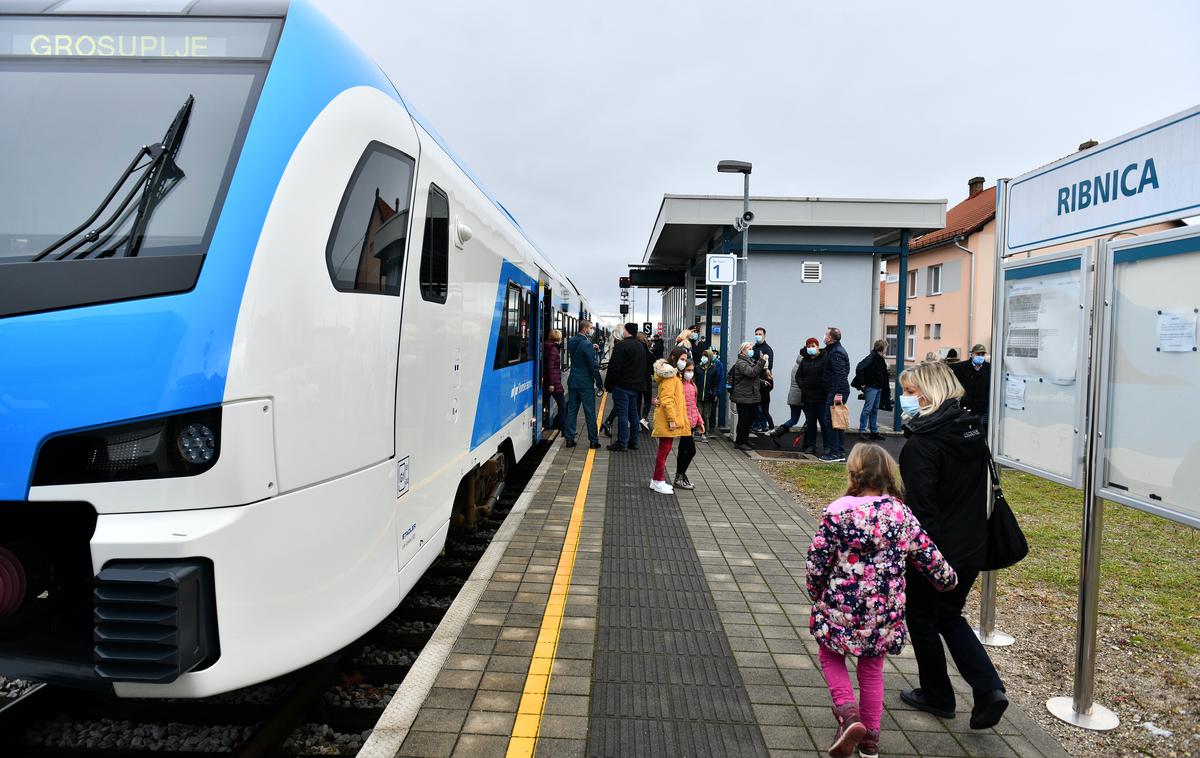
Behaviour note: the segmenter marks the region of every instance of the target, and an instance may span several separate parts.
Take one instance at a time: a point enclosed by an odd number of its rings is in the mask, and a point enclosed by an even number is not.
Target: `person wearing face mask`
[[[963,389],[950,368],[940,361],[920,364],[903,372],[899,380],[904,393],[899,399],[904,419],[903,431],[907,439],[898,460],[908,505],[959,577],[958,588],[943,594],[910,567],[907,573],[907,623],[918,667],[919,688],[901,691],[900,698],[910,706],[944,718],[955,717],[955,694],[947,670],[943,641],[972,690],[974,702],[969,726],[977,730],[996,725],[1008,704],[999,675],[962,612],[972,586],[984,563],[987,547],[987,502],[989,451],[976,415],[960,407]]]
[[[654,379],[658,385],[657,396],[654,400],[655,409],[652,436],[659,440],[654,471],[650,484],[650,489],[661,494],[673,494],[674,488],[665,482],[666,462],[675,438],[681,438],[681,457],[685,446],[690,446],[690,453],[694,456],[695,450],[681,376],[689,363],[684,347],[675,347],[668,358],[656,361],[654,365]]]
[[[557,429],[565,435],[565,419],[566,413],[565,388],[562,382],[562,364],[561,360],[562,340],[562,332],[558,329],[553,329],[549,331],[548,339],[544,344],[544,402],[548,407],[550,398],[554,401],[556,408],[555,417],[550,428]]]
[[[760,384],[760,400],[751,429],[756,432],[767,433],[774,424],[770,414],[770,393],[773,388],[773,382],[767,381]],[[754,344],[753,357],[757,360],[761,358],[766,358],[766,367],[769,372],[775,368],[774,354],[773,349],[766,341],[766,330],[762,327],[756,327],[754,335]]]
[[[826,395],[824,380],[825,353],[820,348],[820,342],[814,337],[810,337],[797,355],[792,373],[787,400],[791,413],[791,417],[772,432],[772,440],[778,448],[782,436],[800,421],[802,413],[806,421],[804,452],[816,453],[816,423],[822,418],[822,429],[826,429],[823,420],[823,405]]]
[[[705,431],[701,433],[700,438],[702,442],[708,442],[707,429],[716,429],[716,415],[720,394],[724,391],[725,383],[725,373],[724,368],[719,359],[713,351],[709,349],[704,351],[696,368],[696,381],[701,416],[703,420]]]
[[[826,462],[846,462],[846,451],[844,445],[845,430],[832,428],[831,409],[833,405],[845,402],[849,394],[849,381],[850,365],[848,353],[841,343],[842,332],[836,327],[828,327],[825,334],[826,358],[824,377],[827,389],[826,408],[824,415],[824,428],[827,434],[826,443],[830,451],[820,459]]]
[[[618,452],[638,448],[638,399],[643,387],[646,370],[646,351],[637,338],[639,328],[635,322],[625,324],[625,337],[613,348],[605,380],[605,386],[612,394],[616,409],[617,439],[607,447],[609,451]]]
[[[585,319],[579,322],[579,332],[570,339],[568,345],[571,366],[567,384],[568,398],[564,435],[567,447],[575,447],[576,425],[579,408],[583,406],[586,432],[591,450],[600,448],[596,419],[596,392],[601,391],[603,386],[597,354],[592,345],[590,338],[593,328],[591,322]]]
[[[954,373],[965,392],[961,403],[962,407],[979,416],[982,427],[986,433],[989,419],[990,383],[991,365],[987,358],[987,350],[983,344],[976,344],[972,347],[969,360],[959,362],[953,365]]]
[[[754,350],[754,343],[745,342],[740,346],[737,361],[729,368],[730,399],[737,407],[737,423],[735,437],[735,448],[746,451],[753,449],[749,444],[749,437],[757,406],[761,403],[761,378],[767,366],[765,358],[756,357]]]
[[[673,483],[673,487],[689,490],[695,489],[685,474],[695,455],[695,434],[704,434],[705,428],[697,403],[698,389],[695,383],[695,367],[692,361],[687,361],[683,372],[682,387],[688,422],[688,428],[691,433],[680,436],[676,473]]]

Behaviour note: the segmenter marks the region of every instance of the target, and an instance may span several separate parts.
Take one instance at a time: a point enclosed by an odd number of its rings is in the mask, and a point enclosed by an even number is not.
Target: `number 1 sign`
[[[706,284],[711,285],[732,285],[736,283],[736,256],[731,254],[708,254],[706,258]]]

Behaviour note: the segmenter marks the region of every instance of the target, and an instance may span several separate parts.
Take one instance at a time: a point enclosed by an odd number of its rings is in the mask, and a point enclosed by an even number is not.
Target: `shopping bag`
[[[846,430],[849,426],[849,410],[847,406],[842,403],[835,403],[830,410],[832,427],[837,430]]]

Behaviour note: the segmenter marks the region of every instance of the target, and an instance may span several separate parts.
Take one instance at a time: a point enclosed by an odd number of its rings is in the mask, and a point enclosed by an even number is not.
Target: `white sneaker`
[[[646,430],[650,430],[650,426],[647,420],[645,419],[641,419],[640,424],[642,428]]]
[[[651,483],[651,489],[661,494],[670,495],[674,493],[674,488],[664,481],[656,480]]]

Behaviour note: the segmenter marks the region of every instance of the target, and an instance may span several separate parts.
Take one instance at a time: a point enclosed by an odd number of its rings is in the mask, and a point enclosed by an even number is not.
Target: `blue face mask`
[[[701,358],[701,364],[704,365],[708,363],[709,362],[708,358],[705,356]]]
[[[809,356],[816,356],[819,352],[818,348],[813,347],[809,347],[805,349]]]
[[[972,364],[977,367],[980,367],[984,364],[985,358],[984,356],[976,355],[971,358]]]
[[[755,335],[755,341],[756,343],[760,343],[764,341],[764,335]]]
[[[919,413],[920,406],[918,397],[910,395],[900,395],[899,400],[903,416],[915,416]]]

